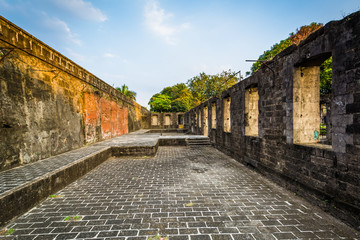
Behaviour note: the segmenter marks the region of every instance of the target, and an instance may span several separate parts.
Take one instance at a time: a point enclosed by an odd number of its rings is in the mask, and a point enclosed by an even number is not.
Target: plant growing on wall
[[[305,39],[312,33],[316,31],[321,28],[324,24],[314,22],[309,25],[305,25],[298,29],[295,34],[291,32],[289,37],[273,45],[270,50],[265,51],[262,55],[259,56],[258,61],[253,64],[251,68],[252,73],[246,74],[249,75],[255,72],[261,67],[262,61],[268,61],[274,58],[279,53],[292,45],[298,45],[301,41]],[[320,67],[320,91],[321,95],[323,95],[331,93],[332,77],[332,58],[328,58]]]
[[[258,61],[253,64],[251,68],[252,73],[258,70],[260,67],[262,63],[261,61],[268,61],[272,59],[278,54],[282,51],[294,44],[298,45],[301,41],[305,39],[312,33],[319,29],[323,26],[323,24],[314,22],[309,25],[305,25],[298,29],[297,30],[295,34],[294,33],[290,33],[288,38],[282,40],[278,43],[274,44],[270,49],[271,50],[265,50],[263,54],[259,56]]]

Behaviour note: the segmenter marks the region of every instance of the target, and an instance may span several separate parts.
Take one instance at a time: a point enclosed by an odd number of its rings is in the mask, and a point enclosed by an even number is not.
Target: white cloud
[[[59,6],[77,16],[84,19],[89,20],[100,22],[104,22],[108,19],[106,15],[99,9],[94,7],[91,3],[84,0],[53,0],[54,3]]]
[[[173,17],[173,13],[166,13],[164,9],[160,8],[158,1],[151,0],[147,2],[144,10],[145,18],[145,23],[150,30],[164,38],[166,43],[172,45],[176,45],[176,41],[175,34],[182,30],[190,27],[190,23],[184,23],[177,26],[175,25],[171,25],[167,22]]]
[[[103,56],[106,58],[115,58],[116,56],[114,54],[110,53],[105,53]]]
[[[45,26],[53,31],[56,31],[58,35],[61,35],[61,37],[65,37],[66,40],[71,42],[75,44],[80,46],[83,43],[77,38],[76,34],[72,33],[71,29],[68,26],[65,22],[55,17],[50,17],[45,13],[43,12],[44,19],[43,22]]]

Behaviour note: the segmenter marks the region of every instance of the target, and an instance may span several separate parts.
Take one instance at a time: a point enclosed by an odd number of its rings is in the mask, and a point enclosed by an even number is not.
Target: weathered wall
[[[0,16],[0,128],[0,170],[8,169],[15,166],[32,162],[92,143],[124,134],[142,128],[149,127],[149,111],[132,101],[110,86],[73,62],[40,41]]]
[[[355,227],[359,229],[360,223],[360,11],[340,21],[331,22],[310,36],[298,46],[293,46],[285,50],[267,64],[274,72],[265,66],[248,78],[222,93],[221,99],[213,98],[186,113],[185,118],[185,124],[193,133],[204,134],[204,123],[199,127],[195,116],[206,106],[208,107],[208,126],[212,126],[212,105],[216,104],[216,128],[210,128],[208,133],[211,140],[219,150],[223,151],[234,157],[241,162],[252,167],[299,194],[314,202]],[[331,101],[331,113],[330,120],[332,127],[331,145],[324,145],[317,143],[313,143],[314,131],[319,129],[319,123],[314,124],[314,117],[319,118],[319,101],[313,98],[318,98],[319,90],[318,83],[307,81],[301,83],[299,78],[318,78],[318,66],[331,55],[333,59],[333,87]],[[247,136],[245,132],[247,123],[245,109],[246,101],[245,97],[246,89],[257,86],[259,96],[258,107],[257,136]],[[224,131],[224,99],[231,97],[230,116],[231,125],[230,132]],[[309,91],[303,89],[299,92],[298,84],[303,84]],[[302,139],[295,134],[302,134]],[[309,109],[309,103],[314,106]]]
[[[179,124],[183,125],[184,123],[184,114],[186,114],[181,112],[175,113],[171,112],[167,113],[159,113],[151,112],[150,128],[153,129],[160,129],[173,128],[171,129],[179,128]]]

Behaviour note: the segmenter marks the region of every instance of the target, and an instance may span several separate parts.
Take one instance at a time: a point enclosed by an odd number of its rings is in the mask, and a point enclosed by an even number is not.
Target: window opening
[[[245,135],[252,136],[258,136],[258,122],[259,110],[258,105],[259,99],[258,88],[256,87],[251,87],[245,90]]]
[[[230,97],[223,99],[224,113],[224,132],[231,132],[230,114],[231,97],[230,99]]]

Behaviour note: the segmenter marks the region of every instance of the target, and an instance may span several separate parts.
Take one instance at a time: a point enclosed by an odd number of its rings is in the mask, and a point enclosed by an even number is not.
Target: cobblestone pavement
[[[140,130],[135,132],[104,141],[88,146],[61,154],[30,164],[29,164],[5,171],[0,172],[0,195],[17,187],[19,187],[35,179],[58,169],[82,158],[103,150],[109,147],[117,147],[122,146],[126,147],[131,146],[155,146],[161,134],[149,134],[145,133],[145,130]]]
[[[7,228],[16,230],[12,235],[0,237],[6,239],[71,239],[75,238],[96,239],[125,239],[129,240],[148,239],[157,235],[173,240],[262,239],[355,239],[359,233],[343,224],[289,192],[277,186],[234,160],[211,147],[192,148],[188,147],[160,147],[155,157],[136,157],[112,158],[58,193],[56,197],[49,198],[26,214],[14,220]],[[68,217],[81,218],[76,220],[64,220]]]
[[[88,147],[82,148],[68,152],[52,157],[30,164],[29,164],[12,169],[6,171],[0,172],[0,194],[6,193],[8,191],[25,184],[52,171],[54,171],[81,158],[102,150],[105,147],[101,146],[92,146]]]

